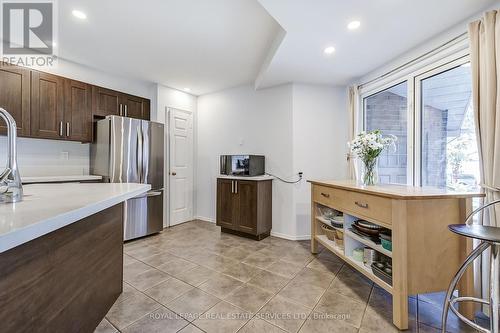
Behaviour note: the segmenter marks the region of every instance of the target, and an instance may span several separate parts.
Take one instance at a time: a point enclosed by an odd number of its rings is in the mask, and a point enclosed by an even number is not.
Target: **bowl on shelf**
[[[338,214],[336,212],[334,209],[324,206],[318,206],[318,211],[321,216],[329,220]]]
[[[385,239],[381,237],[380,236],[381,244],[382,248],[383,248],[388,251],[392,251],[392,241],[390,240]]]
[[[392,236],[390,230],[383,230],[385,231],[381,231],[380,235],[379,235],[382,247],[387,250],[390,251],[392,251]]]

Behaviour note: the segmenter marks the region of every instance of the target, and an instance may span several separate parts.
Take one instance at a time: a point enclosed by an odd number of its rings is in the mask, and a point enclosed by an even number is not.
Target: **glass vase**
[[[364,186],[365,185],[374,185],[378,184],[379,180],[378,169],[378,158],[374,158],[374,159],[363,160],[363,165],[361,175],[361,180]]]

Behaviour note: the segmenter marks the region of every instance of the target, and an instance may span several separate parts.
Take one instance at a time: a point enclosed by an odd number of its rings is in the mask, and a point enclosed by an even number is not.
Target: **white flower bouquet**
[[[364,168],[362,176],[363,183],[366,185],[374,185],[378,182],[377,165],[378,158],[382,151],[388,147],[393,147],[395,150],[395,143],[398,139],[393,135],[384,136],[380,130],[375,130],[368,132],[361,132],[349,145],[353,154],[360,158],[363,163]]]

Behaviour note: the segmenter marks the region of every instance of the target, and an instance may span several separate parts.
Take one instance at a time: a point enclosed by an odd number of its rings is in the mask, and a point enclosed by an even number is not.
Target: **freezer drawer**
[[[129,240],[155,233],[160,232],[163,228],[163,190],[159,190],[157,191],[150,191],[143,195],[126,201],[124,207],[124,241]]]

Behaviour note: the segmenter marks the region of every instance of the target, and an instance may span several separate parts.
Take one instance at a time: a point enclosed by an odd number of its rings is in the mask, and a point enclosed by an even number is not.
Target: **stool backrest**
[[[475,210],[468,215],[464,223],[468,225],[471,225],[472,223],[473,217],[479,212],[489,207],[500,203],[500,199],[496,200],[495,200],[480,207]]]

